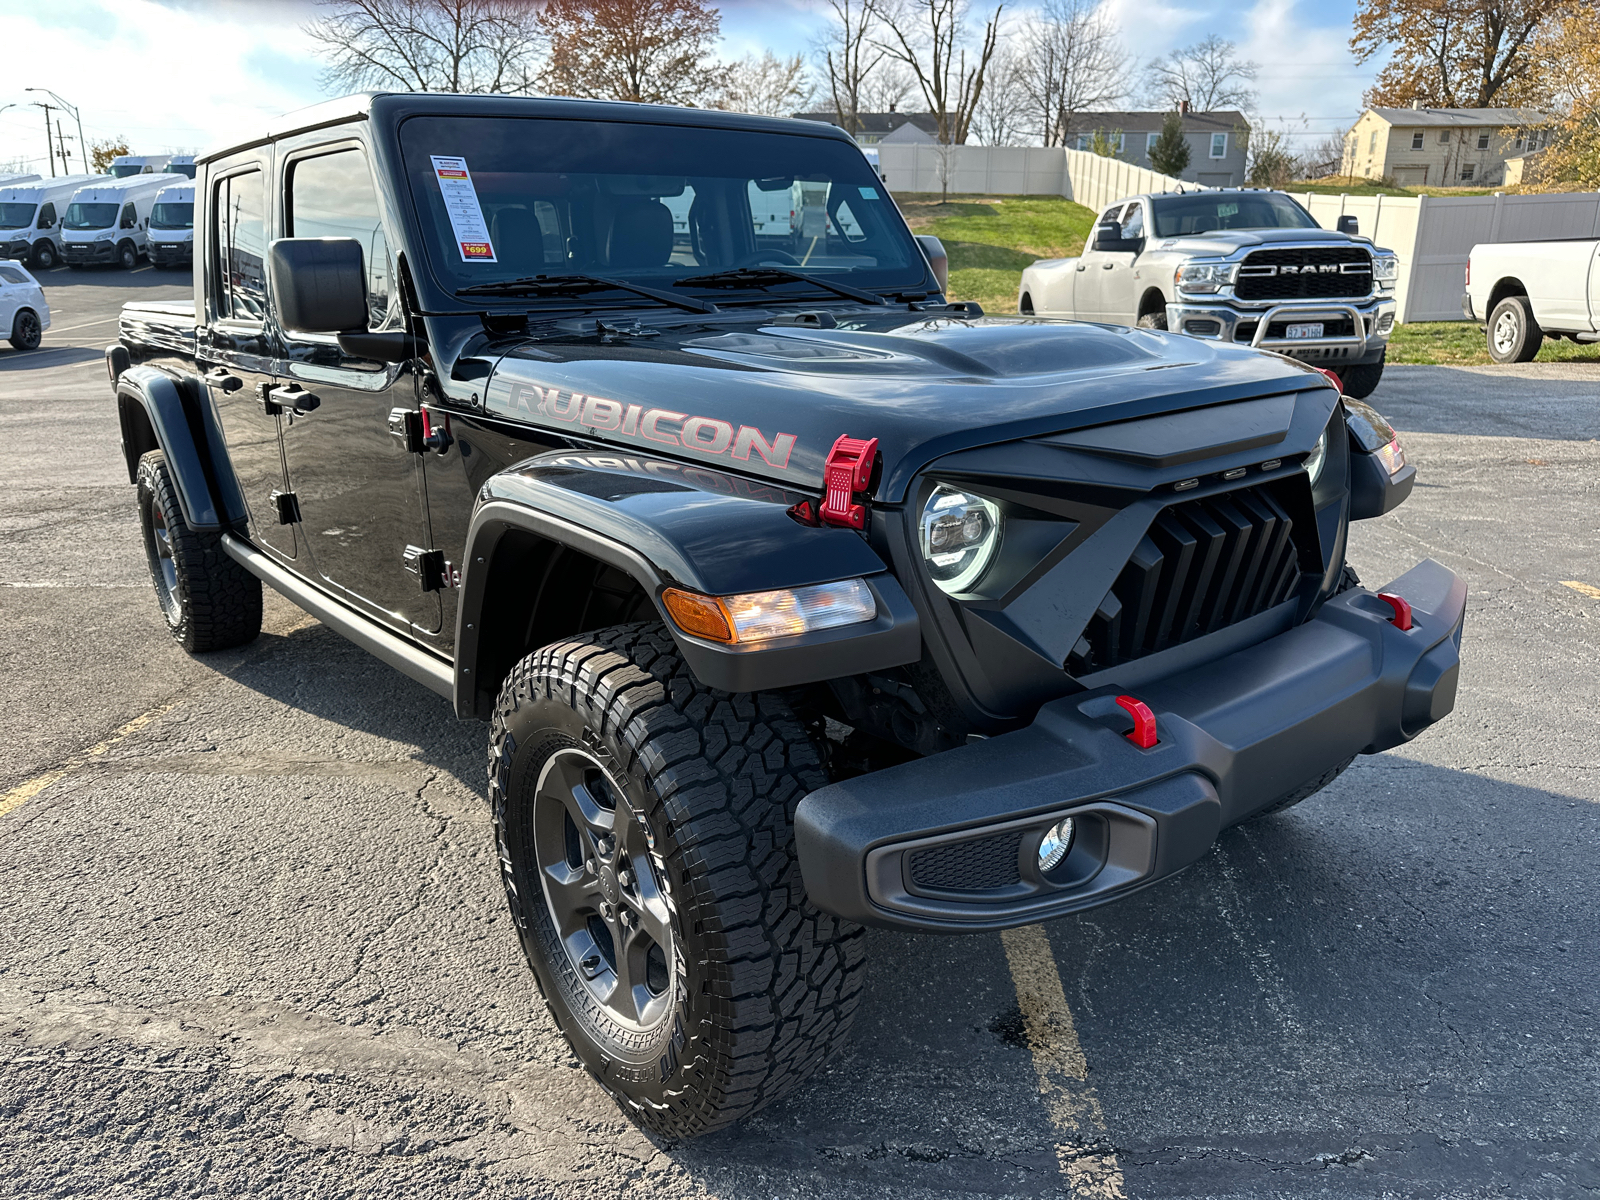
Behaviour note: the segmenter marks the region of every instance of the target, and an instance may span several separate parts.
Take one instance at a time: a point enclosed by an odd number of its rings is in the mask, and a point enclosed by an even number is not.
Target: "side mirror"
[[[1351,236],[1359,235],[1359,224],[1357,216],[1346,214],[1338,217],[1336,223],[1336,232]]]
[[[267,266],[270,287],[281,325],[288,331],[304,333],[333,333],[366,331],[369,319],[363,253],[359,240],[352,238],[281,238],[271,244]]]
[[[1122,239],[1121,226],[1115,222],[1106,222],[1096,226],[1093,239],[1093,249],[1104,251],[1119,249]]]
[[[917,241],[927,259],[938,285],[939,292],[948,291],[948,255],[939,238],[931,235],[917,235]]]

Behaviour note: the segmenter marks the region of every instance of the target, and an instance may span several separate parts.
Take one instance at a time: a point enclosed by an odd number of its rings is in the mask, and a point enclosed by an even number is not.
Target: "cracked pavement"
[[[871,977],[853,1042],[806,1087],[738,1128],[688,1145],[657,1144],[634,1130],[579,1069],[540,1005],[503,910],[482,794],[484,727],[454,721],[444,703],[268,593],[266,633],[251,647],[191,660],[167,640],[151,596],[98,347],[107,325],[32,361],[0,350],[0,421],[8,446],[0,520],[12,567],[0,585],[0,688],[9,716],[0,794],[51,771],[67,772],[0,820],[0,1196],[856,1197],[1061,1196],[1070,1188],[1029,1042],[1044,1020],[1020,1010],[1002,938],[870,936]],[[1126,901],[1045,927],[1107,1140],[1074,1151],[1086,1160],[1115,1155],[1127,1197],[1567,1197],[1600,1194],[1600,941],[1598,601],[1562,582],[1600,583],[1600,369],[1536,364],[1518,369],[1394,368],[1373,401],[1398,424],[1422,477],[1407,506],[1353,531],[1352,562],[1377,585],[1429,554],[1467,575],[1471,591],[1461,697],[1453,718],[1399,751],[1368,759],[1291,813],[1227,832],[1195,868]],[[96,319],[130,294],[180,296],[172,276],[46,275],[61,325]]]

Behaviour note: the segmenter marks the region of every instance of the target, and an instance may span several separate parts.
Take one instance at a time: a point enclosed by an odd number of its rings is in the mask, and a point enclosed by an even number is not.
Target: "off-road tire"
[[[38,315],[30,309],[22,309],[15,314],[8,341],[16,351],[30,351],[38,348],[42,339],[42,327]]]
[[[1139,328],[1150,330],[1163,331],[1168,330],[1167,317],[1164,311],[1144,313],[1138,319],[1137,324]]]
[[[492,718],[489,748],[490,799],[503,880],[515,927],[550,1012],[585,1066],[636,1123],[655,1134],[676,1138],[702,1134],[745,1117],[793,1089],[846,1040],[860,997],[864,972],[864,931],[818,911],[806,898],[794,853],[792,820],[798,801],[826,781],[817,750],[785,700],[771,693],[731,694],[704,687],[693,677],[663,626],[639,623],[612,627],[540,649],[517,663],[502,686]],[[583,980],[581,966],[561,942],[538,864],[534,816],[546,763],[583,752],[601,766],[620,818],[638,823],[651,844],[645,864],[670,916],[672,972],[665,1014],[652,1028],[629,1029]]]
[[[1492,359],[1500,363],[1519,363],[1533,361],[1542,343],[1544,334],[1535,317],[1528,298],[1524,295],[1512,295],[1504,298],[1495,306],[1489,317],[1486,333],[1488,350]]]
[[[1382,377],[1386,361],[1386,347],[1377,364],[1359,364],[1348,366],[1339,371],[1342,385],[1342,393],[1356,399],[1366,400],[1378,387]]]
[[[39,240],[35,245],[32,257],[34,268],[41,270],[50,270],[59,262],[59,256],[53,244],[49,238]]]
[[[205,653],[250,643],[259,635],[262,619],[261,581],[225,553],[219,532],[196,531],[187,527],[163,452],[156,450],[141,456],[137,473],[138,507],[146,552],[159,605],[173,639],[189,653]],[[168,553],[163,554],[160,535],[164,529]],[[162,561],[171,562],[170,578]]]
[[[1251,821],[1279,813],[1302,802],[1329,785],[1350,766],[1354,760],[1353,756],[1314,779],[1304,784],[1246,818]]]

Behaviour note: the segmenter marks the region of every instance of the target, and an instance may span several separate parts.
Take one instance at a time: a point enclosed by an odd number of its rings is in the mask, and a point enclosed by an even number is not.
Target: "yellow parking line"
[[[1001,933],[1037,1074],[1040,1094],[1058,1135],[1057,1156],[1071,1196],[1104,1200],[1124,1200],[1124,1182],[1095,1089],[1087,1083],[1087,1064],[1064,993],[1059,971],[1043,927],[1034,925]]]
[[[61,764],[17,786],[0,796],[0,818],[4,817],[63,778],[103,756],[114,746],[172,709],[178,703],[174,700],[151,709],[118,728],[104,740],[69,758]]]
[[[1600,599],[1600,588],[1580,581],[1561,581],[1563,585],[1593,599]]]

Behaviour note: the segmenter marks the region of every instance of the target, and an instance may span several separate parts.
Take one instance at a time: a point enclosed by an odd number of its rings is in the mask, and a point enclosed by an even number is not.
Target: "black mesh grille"
[[[1371,255],[1361,247],[1324,247],[1259,250],[1251,253],[1243,260],[1234,293],[1241,300],[1279,300],[1365,297],[1372,289]]]
[[[945,890],[978,891],[1002,887],[1019,882],[1018,860],[1021,832],[1014,831],[939,846],[914,852],[910,857],[911,879],[917,886]]]
[[[1158,516],[1099,607],[1065,665],[1075,675],[1089,674],[1200,637],[1259,613],[1288,598],[1301,576],[1291,519],[1279,503],[1263,489],[1242,490],[1170,506]]]

